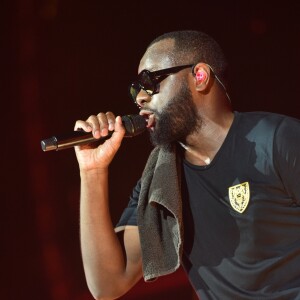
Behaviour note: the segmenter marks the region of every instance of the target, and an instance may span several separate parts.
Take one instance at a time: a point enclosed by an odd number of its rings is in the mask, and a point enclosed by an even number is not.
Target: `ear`
[[[199,63],[194,67],[193,72],[193,74],[195,78],[195,82],[196,90],[199,91],[204,91],[208,88],[208,84],[210,81],[211,71],[208,65],[204,63]]]

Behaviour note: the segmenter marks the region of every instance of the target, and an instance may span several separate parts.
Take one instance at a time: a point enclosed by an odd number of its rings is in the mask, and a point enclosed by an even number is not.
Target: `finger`
[[[96,138],[100,138],[101,136],[101,126],[99,122],[98,115],[97,116],[93,115],[91,115],[87,120],[86,122],[92,127],[92,132],[94,137]]]
[[[101,136],[107,136],[109,132],[109,122],[108,118],[106,114],[101,112],[97,116],[98,121],[100,125],[100,128]]]
[[[88,122],[81,120],[77,120],[75,124],[74,129],[75,131],[78,130],[82,129],[83,130],[87,132],[91,132],[92,131],[92,127]]]
[[[113,133],[110,138],[111,139],[106,140],[105,144],[110,146],[113,150],[116,153],[121,145],[123,138],[125,134],[125,129],[122,124],[122,120],[120,116],[119,116],[115,118],[114,129]]]
[[[108,123],[108,130],[110,131],[114,131],[115,129],[115,123],[116,119],[115,115],[111,112],[110,111],[106,113],[106,115]]]
[[[119,116],[114,120],[116,120],[115,125],[114,134],[112,136],[115,142],[120,143],[122,143],[121,142],[123,138],[125,133],[125,129],[123,125],[122,120],[120,116]]]

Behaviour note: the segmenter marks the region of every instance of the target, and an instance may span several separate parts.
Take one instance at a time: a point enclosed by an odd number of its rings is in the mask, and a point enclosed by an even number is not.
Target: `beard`
[[[158,146],[166,148],[169,148],[171,144],[177,141],[185,142],[187,136],[201,128],[202,119],[198,114],[197,109],[193,101],[191,93],[188,86],[186,82],[184,82],[181,87],[179,93],[169,101],[167,106],[163,110],[161,113],[154,111],[156,118],[156,122],[154,131],[150,133],[151,142],[154,146]]]

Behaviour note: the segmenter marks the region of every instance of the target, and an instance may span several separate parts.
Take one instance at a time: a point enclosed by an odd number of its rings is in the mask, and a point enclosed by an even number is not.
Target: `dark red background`
[[[2,206],[1,271],[1,299],[85,300],[92,299],[85,282],[82,266],[79,243],[79,177],[77,164],[73,150],[43,153],[40,147],[40,140],[62,132],[73,130],[75,120],[87,118],[91,114],[109,110],[118,114],[137,113],[137,109],[127,96],[127,86],[136,73],[139,60],[149,42],[158,35],[168,31],[182,29],[196,29],[205,31],[215,37],[223,47],[232,67],[231,73],[232,83],[230,93],[235,111],[261,110],[277,112],[300,117],[299,101],[300,1],[285,1],[275,5],[272,1],[133,1],[64,0],[17,0],[1,2],[1,86],[1,106],[2,126],[1,157],[2,163],[1,188],[4,201]],[[140,175],[151,147],[146,134],[132,139],[126,139],[111,167],[111,207],[113,219],[115,223],[125,206],[132,187]],[[193,299],[193,292],[182,270],[177,273],[147,284],[142,281],[122,299]]]

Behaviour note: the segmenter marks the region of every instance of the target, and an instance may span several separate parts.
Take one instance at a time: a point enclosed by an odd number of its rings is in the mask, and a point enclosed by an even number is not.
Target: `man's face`
[[[200,117],[198,116],[196,107],[193,101],[192,96],[186,81],[182,81],[180,84],[181,86],[178,91],[173,97],[169,99],[165,107],[159,112],[154,109],[152,110],[154,114],[156,119],[155,126],[154,130],[150,132],[151,142],[156,146],[166,146],[173,142],[180,141],[185,142],[187,136],[193,132],[195,132],[200,127],[201,121]]]
[[[185,142],[187,136],[201,127],[201,121],[188,84],[188,78],[191,74],[191,69],[186,69],[174,74],[166,77],[160,84],[158,93],[150,97],[145,91],[141,91],[137,98],[137,103],[141,106],[141,110],[140,114],[145,116],[149,120],[148,125],[150,130],[152,143],[156,146],[166,146],[173,142],[178,141]],[[173,67],[177,65],[172,58],[173,40],[163,40],[151,46],[147,51],[143,57],[140,64],[139,72],[145,69],[152,71]]]

